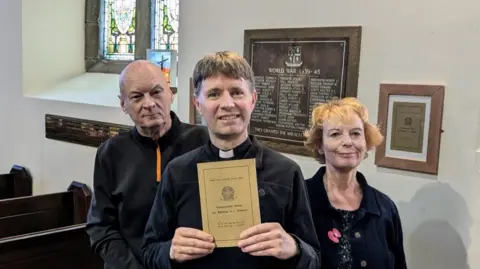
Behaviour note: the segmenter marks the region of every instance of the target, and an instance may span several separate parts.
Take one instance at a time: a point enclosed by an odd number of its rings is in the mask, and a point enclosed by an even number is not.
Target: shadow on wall
[[[472,221],[467,205],[462,196],[451,188],[448,184],[442,183],[435,183],[426,186],[419,190],[409,203],[401,202],[397,203],[400,213],[405,236],[404,241],[408,268],[417,269],[469,269],[466,250],[470,244],[470,237],[469,232]]]

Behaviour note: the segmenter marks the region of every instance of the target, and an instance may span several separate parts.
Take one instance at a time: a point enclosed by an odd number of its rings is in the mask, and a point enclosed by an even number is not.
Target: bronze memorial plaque
[[[245,30],[245,41],[244,56],[252,66],[255,76],[255,81],[258,98],[249,126],[249,132],[261,140],[266,146],[282,152],[301,155],[310,155],[304,146],[304,131],[310,126],[312,109],[318,104],[336,98],[340,98],[357,95],[357,87],[361,29],[359,27],[328,27],[324,28]]]

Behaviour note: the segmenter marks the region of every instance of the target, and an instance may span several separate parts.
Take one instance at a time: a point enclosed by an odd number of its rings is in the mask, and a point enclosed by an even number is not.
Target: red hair
[[[333,100],[326,103],[317,105],[312,112],[312,118],[311,127],[304,134],[306,138],[305,145],[313,154],[316,160],[323,164],[325,163],[325,158],[324,154],[319,154],[318,149],[323,145],[323,125],[326,120],[334,120],[342,122],[346,122],[350,120],[353,115],[359,116],[363,123],[367,148],[367,152],[381,144],[384,138],[378,127],[369,122],[368,115],[368,111],[365,106],[360,103],[357,98],[351,97]]]

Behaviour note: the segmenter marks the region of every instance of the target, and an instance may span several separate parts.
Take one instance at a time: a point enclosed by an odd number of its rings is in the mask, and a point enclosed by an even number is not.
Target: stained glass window
[[[136,13],[136,0],[104,0],[104,21],[103,25],[104,29],[103,33],[103,44],[104,58],[111,60],[133,60],[135,53],[135,39],[136,25],[135,21]]]
[[[179,0],[155,0],[154,3],[153,24],[154,24],[152,31],[153,35],[152,42],[152,48],[159,49],[167,49],[174,50],[178,51],[178,37],[179,15]]]

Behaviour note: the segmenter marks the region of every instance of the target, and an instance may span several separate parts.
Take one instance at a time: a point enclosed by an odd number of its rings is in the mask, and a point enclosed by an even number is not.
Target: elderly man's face
[[[160,128],[165,124],[170,122],[170,111],[173,100],[173,95],[160,69],[145,64],[144,67],[140,65],[134,68],[123,77],[124,85],[123,93],[121,95],[121,105],[125,112],[127,112],[137,127],[144,129]]]

